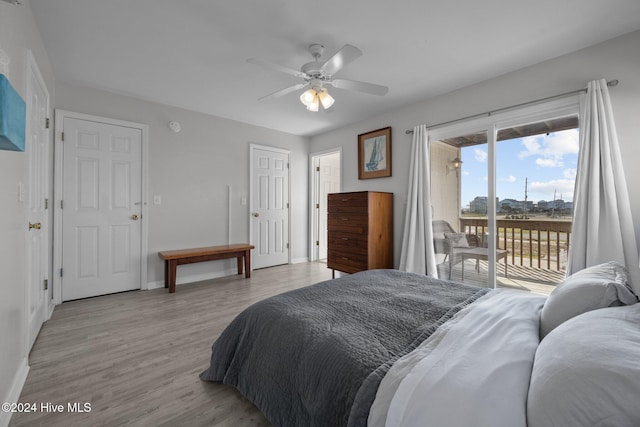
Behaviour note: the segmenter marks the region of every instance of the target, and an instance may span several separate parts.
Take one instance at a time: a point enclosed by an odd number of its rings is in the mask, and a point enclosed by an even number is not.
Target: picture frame
[[[358,179],[368,179],[392,176],[392,156],[391,133],[391,127],[386,127],[358,135]]]

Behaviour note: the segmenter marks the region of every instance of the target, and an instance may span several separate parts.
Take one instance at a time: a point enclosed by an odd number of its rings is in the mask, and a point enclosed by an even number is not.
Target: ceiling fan
[[[356,47],[348,44],[344,46],[326,61],[319,61],[325,47],[320,44],[311,44],[308,49],[315,60],[305,64],[298,70],[250,57],[247,62],[258,65],[263,66],[301,78],[304,81],[259,98],[260,101],[282,96],[307,87],[306,91],[301,94],[300,99],[309,111],[317,112],[321,104],[325,110],[333,106],[334,100],[328,92],[325,86],[332,86],[337,88],[381,96],[385,95],[388,91],[388,87],[380,85],[353,80],[332,78],[339,70],[362,55],[362,51]]]

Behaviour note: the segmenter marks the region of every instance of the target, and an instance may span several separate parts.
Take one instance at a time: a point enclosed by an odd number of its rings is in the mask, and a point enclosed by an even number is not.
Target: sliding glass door
[[[487,287],[507,286],[537,291],[536,286],[523,288],[519,284],[517,267],[524,266],[541,269],[532,273],[534,283],[537,275],[553,282],[554,274],[561,278],[563,258],[568,250],[573,176],[577,157],[577,135],[579,100],[577,96],[521,108],[429,129],[435,247],[439,276]],[[555,185],[555,195],[549,192]]]

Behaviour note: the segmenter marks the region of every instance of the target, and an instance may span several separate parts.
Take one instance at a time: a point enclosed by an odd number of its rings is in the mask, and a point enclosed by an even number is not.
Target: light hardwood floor
[[[43,327],[30,354],[30,371],[20,398],[21,403],[37,403],[38,413],[13,414],[10,426],[264,426],[270,424],[257,409],[232,388],[224,385],[200,381],[198,374],[208,366],[211,345],[230,321],[245,307],[266,297],[329,279],[332,273],[324,263],[305,263],[254,270],[250,279],[234,276],[179,286],[175,294],[168,294],[166,290],[136,291],[64,303],[56,307],[52,317]],[[67,404],[90,403],[92,411],[83,413],[68,413]],[[64,413],[41,412],[39,405],[48,403],[64,405]]]

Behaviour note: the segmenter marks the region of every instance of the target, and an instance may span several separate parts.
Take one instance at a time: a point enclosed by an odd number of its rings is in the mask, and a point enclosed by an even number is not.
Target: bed
[[[274,426],[547,426],[640,426],[640,305],[623,266],[612,262],[581,271],[558,286],[549,298],[513,290],[493,290],[392,270],[366,271],[277,295],[252,305],[237,316],[213,343],[210,365],[199,378],[231,385],[259,408]]]

